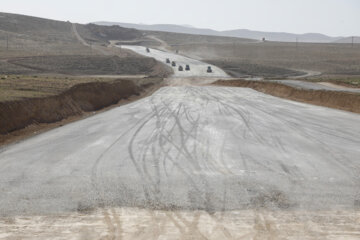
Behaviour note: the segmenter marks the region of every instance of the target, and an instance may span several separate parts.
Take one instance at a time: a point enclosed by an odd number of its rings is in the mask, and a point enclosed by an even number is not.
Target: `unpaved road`
[[[330,208],[351,209],[356,208],[360,197],[360,115],[341,111],[293,102],[265,95],[250,89],[218,87],[164,87],[149,97],[69,125],[50,131],[17,144],[1,149],[0,158],[0,215],[46,214],[75,211],[79,208],[93,208],[104,206],[144,207],[166,209],[203,209],[209,211],[237,210],[264,206],[273,209],[297,209],[326,210]]]
[[[109,239],[114,239],[114,225],[130,221],[133,225],[118,236],[142,236],[146,239],[151,239],[159,233],[178,239],[192,233],[199,240],[199,231],[210,238],[217,239],[225,234],[230,239],[247,232],[253,237],[259,234],[291,234],[282,229],[287,224],[298,230],[291,233],[311,234],[315,232],[330,235],[360,237],[360,229],[353,224],[359,222],[360,192],[360,115],[280,99],[245,88],[209,87],[164,87],[151,96],[138,101],[50,131],[19,143],[0,149],[0,214],[4,217],[0,222],[0,236],[12,237],[37,232],[34,236],[42,236],[39,232],[64,236],[73,230],[80,239],[85,239],[81,234],[96,234],[106,227]],[[87,215],[86,211],[104,207],[117,207],[109,218],[104,212]],[[61,228],[76,220],[83,219],[68,230]],[[180,212],[156,212],[151,209],[176,210]],[[329,211],[329,215],[319,219],[319,215]],[[20,216],[46,215],[36,218]],[[76,211],[84,212],[79,215],[70,215]],[[145,208],[144,212],[133,207]],[[216,232],[223,235],[210,235]],[[216,229],[210,230],[215,223]],[[99,226],[100,219],[104,225]]]
[[[210,83],[215,80],[211,78],[225,79],[230,77],[221,69],[215,66],[187,57],[181,55],[159,50],[154,49],[150,49],[150,53],[146,53],[146,47],[140,46],[127,45],[123,45],[122,48],[129,49],[139,54],[157,59],[159,61],[164,63],[168,57],[172,61],[176,61],[177,65],[176,67],[173,67],[174,73],[173,77],[167,81],[167,85],[184,85],[203,84]],[[296,80],[268,80],[271,81],[278,82],[289,86],[298,88],[307,89],[317,90],[340,91],[360,93],[360,89],[356,88],[351,88],[339,86],[329,85],[330,84],[325,85],[320,83],[306,81]],[[322,73],[313,71],[303,70],[298,70],[307,72],[302,76],[294,77],[294,79],[313,76],[319,75]],[[178,71],[178,66],[181,65],[185,67],[188,63],[191,67],[191,71]],[[206,70],[208,66],[211,66],[214,72],[212,73],[207,73]],[[252,78],[248,80],[264,80],[261,78]],[[202,79],[199,82],[199,78],[204,78]]]
[[[60,239],[279,239],[285,238],[306,239],[360,239],[360,115],[352,113],[294,102],[266,95],[250,89],[207,86],[177,86],[162,88],[149,97],[67,125],[0,149],[0,239],[47,239],[56,237]],[[197,81],[203,83],[217,78],[209,78],[201,69],[207,64],[201,63],[192,73],[192,78],[183,78],[179,75],[167,81],[190,85]],[[213,75],[223,76],[221,71]]]
[[[146,48],[142,46],[133,46],[127,45],[129,46],[122,45],[121,48],[129,49],[139,54],[154,58],[159,61],[164,63],[168,57],[172,61],[176,61],[176,67],[172,67],[174,71],[174,77],[193,77],[216,78],[227,78],[228,76],[223,70],[215,66],[193,59],[177,54],[172,53],[164,51],[154,49],[150,49],[150,53],[146,53]],[[211,67],[213,71],[212,73],[207,73],[208,66],[212,66]],[[178,71],[178,66],[180,65],[184,67],[184,71]],[[185,71],[185,67],[187,64],[190,65],[190,71]],[[171,66],[170,64],[167,65]]]

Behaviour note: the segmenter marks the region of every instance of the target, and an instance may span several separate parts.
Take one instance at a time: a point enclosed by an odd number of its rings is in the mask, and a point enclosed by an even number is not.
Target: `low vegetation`
[[[158,63],[155,59],[139,57],[129,57],[123,58],[116,56],[104,56],[96,55],[92,56],[70,55],[63,55],[61,56],[38,56],[12,59],[8,60],[8,64],[14,65],[17,67],[16,71],[20,71],[24,69],[34,72],[41,73],[81,74],[103,74],[110,75],[133,74],[150,74]],[[0,73],[6,74],[13,73],[6,65],[4,69],[0,69]]]
[[[96,82],[97,83],[108,82],[112,82],[117,78],[111,77],[86,77],[58,75],[0,75],[0,102],[19,100],[22,100],[32,98],[39,98],[52,96],[57,95],[67,90],[76,85],[86,83]],[[140,78],[138,79],[131,79],[135,84],[139,86],[143,86],[147,84],[159,84],[162,80],[162,78]]]

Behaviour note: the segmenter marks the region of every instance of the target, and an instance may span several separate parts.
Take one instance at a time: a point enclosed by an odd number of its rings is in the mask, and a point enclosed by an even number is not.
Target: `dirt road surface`
[[[194,62],[180,56],[173,56],[180,63],[190,62],[193,70],[187,79],[180,73],[167,80],[170,85],[187,85],[166,87],[143,99],[64,126],[0,149],[0,239],[156,239],[360,239],[360,115],[286,100],[259,93],[251,89],[208,86],[190,86],[195,83],[202,84],[227,75],[215,68],[214,78],[207,77],[206,64]],[[159,59],[170,55],[152,50],[150,55]],[[135,48],[140,54],[145,48]]]
[[[177,54],[172,53],[162,50],[150,49],[149,54],[146,50],[146,47],[140,46],[134,46],[130,45],[124,46],[123,44],[122,48],[129,49],[139,54],[157,59],[158,61],[166,63],[165,62],[168,57],[172,61],[176,61],[177,65],[175,68],[173,66],[174,74],[171,78],[167,80],[167,85],[195,85],[208,84],[214,81],[215,78],[220,79],[225,79],[230,78],[224,71],[217,67],[194,59]],[[318,83],[306,81],[296,80],[268,80],[271,81],[278,82],[289,86],[298,88],[307,89],[318,90],[341,91],[349,92],[360,93],[360,89],[343,87],[342,86],[326,85]],[[298,70],[306,72],[306,74],[298,77],[294,77],[294,79],[313,76],[319,75],[322,73],[306,70]],[[180,65],[185,67],[187,63],[191,66],[191,71],[178,71],[178,66]],[[210,65],[214,72],[212,73],[207,73],[206,70]],[[261,78],[252,78],[248,80],[264,80]]]
[[[333,215],[343,211],[348,214],[344,219],[358,219],[356,212],[360,204],[360,168],[359,164],[360,148],[360,115],[289,101],[273,97],[246,88],[208,87],[187,87],[164,87],[151,96],[138,101],[53,130],[0,150],[0,216],[11,218],[36,215],[55,216],[60,214],[112,207],[149,209],[144,211],[152,218],[152,210],[174,210],[183,211],[200,210],[207,213],[204,224],[209,220],[227,225],[222,218],[210,218],[215,214],[234,214],[238,211],[251,211],[248,227],[254,227],[257,208],[272,212],[283,211],[296,221],[296,214],[292,215],[292,211],[304,212],[305,221],[317,221],[316,213],[331,211]],[[142,222],[141,217],[133,227],[140,231],[152,231],[153,226]],[[359,236],[359,229],[355,227],[344,227],[338,234]],[[283,219],[275,217],[275,224]],[[186,234],[180,230],[178,237]],[[191,228],[190,222],[185,228]]]
[[[159,50],[154,49],[150,49],[149,53],[146,52],[146,47],[140,46],[126,46],[122,45],[121,48],[129,49],[139,54],[154,58],[159,61],[164,63],[168,57],[172,61],[176,61],[176,67],[173,67],[174,73],[174,77],[193,77],[216,78],[227,78],[228,76],[224,71],[217,67],[197,60],[186,57],[181,55]],[[208,66],[212,66],[211,67],[213,71],[212,73],[207,73]],[[190,71],[185,71],[185,67],[187,64],[190,65]],[[184,71],[178,71],[178,67],[181,65],[184,69]],[[167,65],[171,66],[170,64]]]

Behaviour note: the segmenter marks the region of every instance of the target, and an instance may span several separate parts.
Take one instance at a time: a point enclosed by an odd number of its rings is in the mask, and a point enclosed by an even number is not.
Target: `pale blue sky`
[[[360,35],[360,0],[145,0],[100,0],[96,1],[88,0],[1,0],[0,7],[0,12],[10,12],[61,20],[68,20],[73,22],[86,23],[96,21],[116,21],[120,22],[154,24],[158,23],[187,24],[198,27],[225,30],[241,28],[266,31],[283,31],[297,33],[317,32],[335,36]]]

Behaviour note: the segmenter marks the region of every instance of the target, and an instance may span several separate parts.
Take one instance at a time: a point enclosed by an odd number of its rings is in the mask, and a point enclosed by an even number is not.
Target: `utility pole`
[[[7,33],[6,38],[6,48],[8,52],[9,49],[9,36]]]
[[[352,38],[352,48],[354,45],[354,35]]]
[[[296,49],[298,49],[298,38],[296,38]]]

